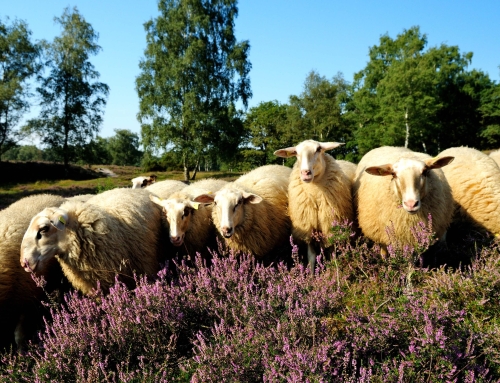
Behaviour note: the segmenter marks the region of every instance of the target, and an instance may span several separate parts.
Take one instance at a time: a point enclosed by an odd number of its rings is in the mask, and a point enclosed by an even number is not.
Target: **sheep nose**
[[[232,236],[233,232],[233,228],[231,227],[222,227],[221,230],[222,233],[225,238],[230,238]]]
[[[417,200],[408,200],[404,202],[404,204],[408,209],[413,210],[414,210],[419,207],[419,201]]]
[[[312,174],[312,171],[308,169],[306,170],[301,170],[301,174],[304,175],[308,176]]]

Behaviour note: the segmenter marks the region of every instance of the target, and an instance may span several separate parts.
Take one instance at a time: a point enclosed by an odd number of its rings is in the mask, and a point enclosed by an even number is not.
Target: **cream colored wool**
[[[438,155],[443,156],[447,155],[456,157],[450,165],[442,169],[451,187],[453,198],[457,205],[457,212],[456,219],[462,219],[469,220],[494,234],[500,234],[500,170],[495,161],[489,156],[475,149],[466,147],[454,147],[443,151]]]
[[[385,246],[389,245],[389,239],[386,228],[393,225],[395,230],[395,239],[404,244],[414,244],[415,240],[409,228],[416,226],[420,222],[428,223],[428,214],[432,215],[433,229],[439,239],[445,234],[452,220],[453,203],[450,188],[442,171],[451,165],[444,166],[443,170],[439,169],[429,170],[425,183],[424,194],[420,202],[422,207],[414,214],[408,213],[402,206],[402,196],[394,191],[394,179],[390,176],[376,176],[366,173],[365,169],[369,167],[395,163],[402,158],[412,158],[421,162],[432,158],[429,155],[412,151],[408,149],[397,147],[381,147],[372,150],[365,155],[358,164],[353,190],[354,203],[357,210],[358,223],[364,235],[375,242]]]
[[[46,298],[46,294],[41,288],[37,287],[30,274],[25,272],[19,263],[20,249],[23,237],[29,225],[31,218],[38,212],[48,206],[58,206],[65,201],[61,196],[42,194],[23,198],[0,211],[0,350],[11,345],[15,340],[19,348],[23,347],[26,341],[32,337],[35,331],[41,323],[41,301]],[[58,286],[62,276],[61,268],[55,260],[46,264],[44,268],[37,271],[37,276],[43,276],[47,282],[47,290]]]
[[[83,202],[85,202],[89,199],[94,197],[96,195],[94,194],[79,194],[81,195],[76,195],[71,197],[65,198],[68,200]]]
[[[288,182],[291,169],[280,165],[267,165],[255,169],[223,187],[212,198],[222,195],[232,196],[238,199],[245,193],[252,193],[262,198],[262,202],[256,203],[244,202],[237,208],[241,210],[242,218],[234,228],[234,232],[230,238],[224,238],[226,245],[233,250],[252,254],[258,259],[263,259],[275,249],[285,246],[289,243],[290,227],[290,221],[287,210],[288,200]],[[214,206],[212,214],[213,222],[219,231],[221,231],[221,212],[219,206]]]
[[[201,204],[193,202],[195,197],[202,194],[213,194],[227,184],[227,181],[210,178],[206,178],[195,182],[172,194],[166,199],[160,200],[152,200],[164,208],[164,214],[169,222],[171,242],[174,234],[176,237],[184,236],[183,240],[174,250],[181,254],[189,254],[193,256],[198,252],[204,255],[208,255],[207,245],[212,248],[216,246],[216,230],[212,220],[212,204]],[[175,234],[173,232],[174,223],[176,229]]]
[[[134,274],[154,275],[159,269],[159,259],[162,248],[160,244],[161,224],[161,209],[150,202],[148,191],[142,189],[118,188],[96,195],[85,203],[70,201],[63,203],[59,209],[47,208],[33,218],[24,238],[21,249],[21,263],[28,262],[29,266],[36,269],[55,256],[58,260],[67,278],[75,288],[88,295],[97,287],[98,281],[106,293],[113,284],[116,276],[130,287],[134,286]],[[44,227],[47,232],[39,234],[41,238],[37,240],[37,232]]]
[[[182,181],[176,180],[166,180],[162,181],[156,182],[144,188],[151,193],[163,199],[169,198],[170,195],[183,189],[188,185]]]
[[[348,176],[351,181],[351,183],[354,179],[356,173],[357,167],[357,165],[351,162],[343,160],[336,160],[337,163],[343,172]]]
[[[492,152],[489,155],[496,163],[499,167],[500,165],[500,150],[496,150]]]

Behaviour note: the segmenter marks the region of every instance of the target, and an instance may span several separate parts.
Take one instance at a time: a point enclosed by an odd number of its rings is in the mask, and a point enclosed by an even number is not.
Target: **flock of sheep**
[[[57,283],[63,273],[73,287],[88,295],[99,286],[106,293],[117,279],[134,288],[134,274],[154,277],[164,262],[174,254],[209,254],[209,248],[215,248],[217,237],[231,249],[253,254],[259,260],[272,259],[274,253],[290,248],[290,234],[296,243],[305,244],[309,266],[314,269],[319,247],[329,247],[327,235],[334,221],[349,221],[354,223],[366,237],[379,244],[384,253],[389,242],[386,228],[392,224],[396,241],[411,244],[415,241],[409,229],[432,215],[432,225],[437,237],[444,242],[446,231],[454,218],[467,219],[495,234],[500,233],[500,169],[494,159],[496,152],[488,156],[474,149],[463,147],[447,149],[435,157],[396,147],[381,147],[368,152],[357,165],[346,161],[336,160],[326,152],[342,144],[306,140],[296,146],[277,150],[274,155],[281,157],[297,157],[293,169],[279,165],[266,165],[253,170],[232,182],[206,178],[188,185],[180,181],[135,180],[139,187],[113,189],[100,194],[66,198],[50,195],[37,195],[24,198],[0,212],[0,350],[14,344],[21,348],[38,328],[41,316],[41,302],[46,294],[33,282],[30,272],[44,278],[49,286]]]

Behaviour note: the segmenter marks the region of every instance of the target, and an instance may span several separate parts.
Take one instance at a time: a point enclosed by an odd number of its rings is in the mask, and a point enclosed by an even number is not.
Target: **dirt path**
[[[117,174],[116,174],[112,171],[106,168],[99,168],[95,170],[107,176],[108,177],[117,177]]]

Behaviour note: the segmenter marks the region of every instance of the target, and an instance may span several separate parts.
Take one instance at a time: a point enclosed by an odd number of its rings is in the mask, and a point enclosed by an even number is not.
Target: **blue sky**
[[[444,44],[457,45],[462,53],[474,52],[471,68],[479,69],[489,74],[490,78],[498,82],[500,73],[500,0],[468,1],[461,0],[447,1],[367,0],[363,1],[311,0],[239,0],[239,15],[236,21],[236,36],[238,40],[249,40],[251,46],[250,57],[252,68],[250,74],[253,96],[249,103],[250,108],[262,102],[275,100],[286,104],[290,95],[300,95],[307,74],[312,70],[330,79],[341,71],[347,81],[352,81],[354,73],[366,67],[369,47],[378,44],[380,36],[386,34],[394,38],[405,29],[418,25],[428,38],[428,47]],[[114,129],[127,129],[140,134],[140,127],[136,117],[139,102],[135,89],[135,79],[139,73],[138,65],[146,45],[143,23],[158,15],[157,0],[64,0],[1,0],[0,17],[4,23],[6,17],[27,21],[35,40],[45,39],[51,40],[62,31],[53,21],[54,16],[60,16],[66,6],[75,6],[99,34],[102,51],[91,60],[101,75],[100,80],[111,87],[100,135],[106,137],[114,135]]]

